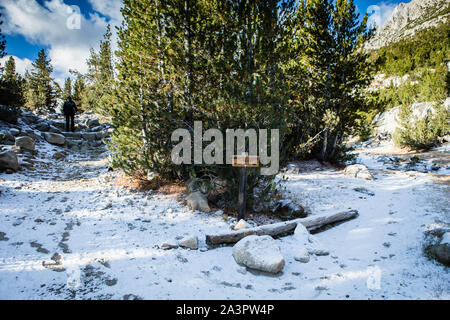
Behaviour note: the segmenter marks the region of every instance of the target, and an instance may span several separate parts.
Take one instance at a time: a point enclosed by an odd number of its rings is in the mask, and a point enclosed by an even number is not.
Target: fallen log
[[[236,243],[243,238],[249,235],[268,235],[276,237],[293,233],[298,223],[302,224],[308,229],[320,227],[329,224],[354,218],[358,215],[358,210],[349,210],[332,214],[313,215],[309,217],[271,224],[235,231],[213,235],[206,235],[206,243],[209,245],[215,245]]]

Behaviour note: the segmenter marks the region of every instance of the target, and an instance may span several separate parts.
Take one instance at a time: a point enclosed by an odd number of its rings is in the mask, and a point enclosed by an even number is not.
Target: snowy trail
[[[339,211],[349,208],[359,210],[359,217],[315,235],[330,252],[328,256],[312,256],[310,262],[305,264],[293,260],[297,246],[292,235],[278,239],[286,264],[282,274],[270,276],[243,269],[236,264],[231,254],[232,246],[206,250],[204,234],[229,230],[229,224],[223,220],[220,212],[209,214],[194,212],[176,201],[174,196],[134,193],[113,185],[114,173],[107,171],[106,153],[95,151],[85,155],[70,154],[64,161],[49,160],[58,148],[42,143],[40,156],[43,163],[34,171],[0,176],[0,299],[298,299],[450,299],[450,276],[447,268],[423,256],[421,245],[423,231],[431,224],[449,222],[449,185],[432,182],[432,174],[383,170],[368,152],[359,157],[374,173],[375,181],[348,178],[340,171],[326,168],[288,175],[289,181],[283,182],[291,196],[308,207],[313,214]],[[187,235],[200,237],[200,250],[173,249],[163,250],[157,247],[167,240],[173,240]]]

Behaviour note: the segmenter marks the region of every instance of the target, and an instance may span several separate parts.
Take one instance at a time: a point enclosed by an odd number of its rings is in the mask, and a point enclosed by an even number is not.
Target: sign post
[[[246,194],[247,172],[247,167],[259,167],[259,156],[249,156],[247,152],[241,155],[237,155],[233,156],[232,167],[241,167],[240,180],[238,202],[239,207],[238,212],[238,219],[245,219],[246,207]]]

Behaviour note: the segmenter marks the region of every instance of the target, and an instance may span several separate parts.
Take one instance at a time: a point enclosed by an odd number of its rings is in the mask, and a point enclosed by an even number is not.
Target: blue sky
[[[7,58],[11,55],[15,57],[18,72],[23,73],[25,69],[30,67],[31,61],[35,60],[38,51],[43,48],[47,50],[54,66],[54,76],[58,82],[62,83],[64,78],[69,76],[68,69],[76,69],[82,72],[86,72],[86,61],[90,48],[97,46],[105,31],[106,26],[109,22],[113,27],[119,25],[121,20],[120,11],[121,0],[0,0],[0,6],[4,23],[1,30],[6,35],[7,47]],[[388,17],[399,0],[388,0],[384,1],[372,0],[354,0],[362,15],[369,8],[372,14],[372,20],[382,24]],[[79,23],[74,19],[78,9],[72,5],[79,7],[81,15]],[[409,2],[409,0],[404,0],[401,2]]]

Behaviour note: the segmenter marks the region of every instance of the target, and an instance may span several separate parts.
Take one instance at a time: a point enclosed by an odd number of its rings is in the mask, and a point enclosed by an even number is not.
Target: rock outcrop
[[[438,23],[448,21],[450,14],[449,10],[450,6],[450,2],[447,0],[413,0],[408,3],[400,3],[393,11],[390,17],[377,31],[373,39],[370,40],[366,46],[367,49],[377,49],[386,45],[392,42],[395,42],[413,35],[418,31],[424,29],[437,25]]]

